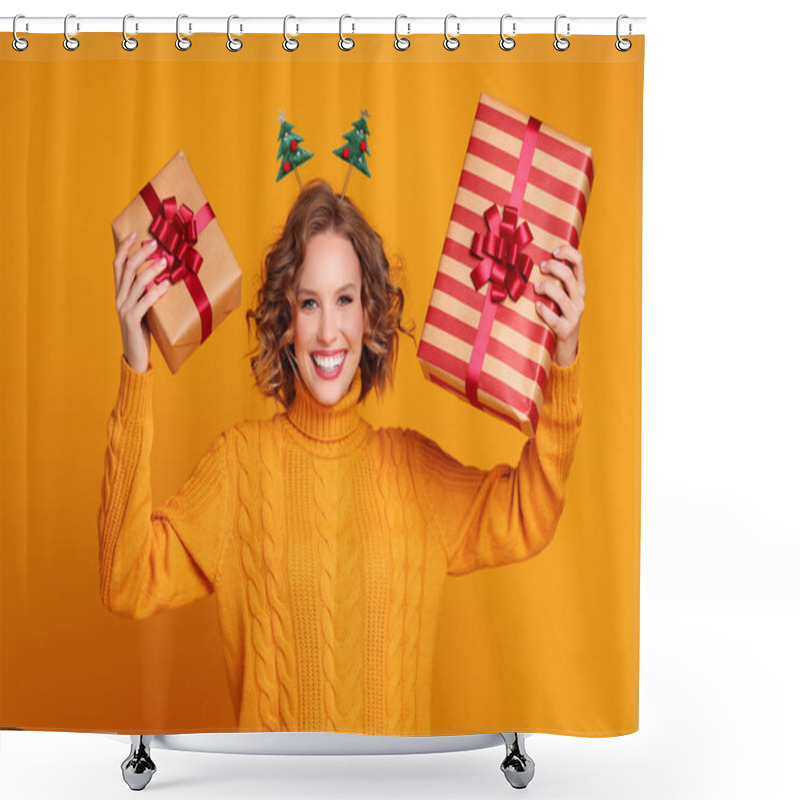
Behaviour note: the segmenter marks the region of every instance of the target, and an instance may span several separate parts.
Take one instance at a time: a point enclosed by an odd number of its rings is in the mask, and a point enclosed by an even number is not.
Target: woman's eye
[[[309,298],[301,301],[300,307],[303,309],[313,307],[309,305],[317,302],[313,299]],[[339,297],[339,302],[344,301],[349,304],[353,302],[353,297],[346,295]]]

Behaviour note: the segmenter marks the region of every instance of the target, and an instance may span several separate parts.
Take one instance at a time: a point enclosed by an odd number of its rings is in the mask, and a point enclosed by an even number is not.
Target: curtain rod
[[[231,21],[231,30],[237,34],[284,33],[284,24],[289,34],[310,33],[379,33],[394,34],[396,24],[398,33],[407,36],[415,34],[444,34],[445,17],[366,17],[345,15],[341,17],[315,17],[295,16],[283,17],[263,17],[235,16]],[[66,23],[70,37],[80,33],[122,32],[123,17],[89,17],[70,15],[68,21],[63,17],[41,17],[18,15],[16,33],[64,33]],[[573,17],[558,14],[558,36],[617,34],[618,17]],[[500,17],[461,17],[449,14],[448,31],[450,36],[492,33],[500,33]],[[506,36],[540,33],[554,33],[556,17],[517,17],[506,13],[503,25]],[[178,17],[139,17],[127,15],[126,34],[176,32]],[[230,18],[186,15],[181,15],[180,26],[181,34],[204,33],[227,33]],[[646,18],[623,16],[618,33],[625,36],[643,34]],[[14,17],[0,17],[0,31],[12,32]]]

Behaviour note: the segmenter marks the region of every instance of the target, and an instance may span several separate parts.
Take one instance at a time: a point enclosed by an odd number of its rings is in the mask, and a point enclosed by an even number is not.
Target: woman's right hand
[[[131,368],[144,373],[148,368],[151,342],[149,329],[144,318],[147,311],[169,288],[169,280],[155,285],[145,293],[145,288],[164,268],[166,262],[162,259],[146,269],[137,277],[137,271],[141,265],[155,250],[155,241],[151,240],[131,255],[130,251],[136,238],[135,232],[119,243],[114,261],[114,273],[116,289],[116,307],[118,312],[123,342],[123,353]]]

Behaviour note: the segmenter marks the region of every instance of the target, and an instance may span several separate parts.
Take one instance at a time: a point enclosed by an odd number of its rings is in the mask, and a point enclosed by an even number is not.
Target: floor
[[[525,793],[540,800],[586,798],[624,800],[768,797],[772,800],[798,797],[796,768],[792,767],[800,742],[794,720],[800,704],[795,645],[799,605],[789,598],[768,600],[719,603],[712,599],[672,607],[642,601],[642,630],[639,732],[630,736],[602,739],[533,735],[526,744],[536,764],[536,774]],[[512,790],[499,769],[504,747],[460,753],[392,756],[323,756],[301,757],[220,755],[152,750],[158,770],[145,792],[166,799],[299,798],[478,798],[507,797]],[[119,770],[128,747],[100,735],[3,731],[0,735],[0,793],[5,798],[79,798],[85,800],[129,795]]]

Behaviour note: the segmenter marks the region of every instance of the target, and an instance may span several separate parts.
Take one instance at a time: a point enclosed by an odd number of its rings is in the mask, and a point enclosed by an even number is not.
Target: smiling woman
[[[260,390],[284,403],[287,410],[266,420],[246,420],[222,432],[180,491],[151,513],[149,455],[152,438],[152,369],[135,370],[123,356],[120,395],[111,419],[100,518],[102,599],[111,611],[138,620],[216,593],[231,695],[240,731],[333,731],[385,735],[431,735],[431,671],[439,605],[446,576],[518,562],[540,553],[552,539],[563,508],[565,487],[583,414],[576,356],[568,365],[554,360],[536,439],[526,439],[517,468],[502,463],[487,471],[463,465],[416,430],[396,427],[373,429],[356,410],[373,386],[380,391],[392,377],[403,308],[403,292],[391,283],[381,239],[350,200],[336,195],[325,181],[315,180],[304,186],[266,259],[256,307],[246,317],[256,323],[258,343],[250,362]],[[563,267],[569,296],[584,292],[583,270]],[[580,312],[561,336],[576,336]]]
[[[319,178],[308,181],[289,213],[283,231],[266,256],[262,286],[258,293],[256,308],[247,312],[248,323],[255,322],[258,343],[251,362],[258,388],[267,396],[274,396],[288,409],[296,391],[296,377],[300,377],[319,402],[329,405],[341,399],[350,387],[357,368],[361,366],[362,400],[374,385],[379,392],[392,380],[400,331],[414,338],[401,321],[404,304],[403,291],[391,282],[390,267],[379,235],[347,197],[338,197],[327,182]],[[335,370],[342,353],[344,358],[340,372]]]

